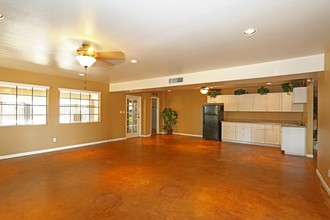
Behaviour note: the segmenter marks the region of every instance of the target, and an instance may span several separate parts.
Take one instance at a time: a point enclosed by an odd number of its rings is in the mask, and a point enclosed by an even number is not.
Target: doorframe
[[[141,98],[140,96],[126,95],[126,97],[125,102],[126,100],[125,107],[126,107],[125,112],[126,110],[125,119],[125,137],[127,138],[131,138],[133,137],[128,137],[127,134],[127,100],[130,99],[137,99],[138,101],[138,128],[137,137],[140,137],[141,135],[141,127],[142,129],[141,120],[141,116],[142,118],[141,111]]]
[[[150,122],[150,126],[151,130],[150,129],[150,134],[152,134],[152,101],[155,100],[157,101],[156,117],[156,134],[159,134],[159,104],[160,100],[159,102],[159,97],[151,97],[151,103],[150,107],[151,111],[150,118],[151,118]]]

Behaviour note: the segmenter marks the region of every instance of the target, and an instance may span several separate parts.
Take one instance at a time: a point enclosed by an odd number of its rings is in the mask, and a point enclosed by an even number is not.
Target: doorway
[[[151,135],[155,135],[159,133],[159,98],[153,98],[155,97],[151,98]]]
[[[141,112],[141,97],[137,96],[126,96],[126,137],[129,138],[133,137],[137,137],[141,135],[141,116],[140,118]]]

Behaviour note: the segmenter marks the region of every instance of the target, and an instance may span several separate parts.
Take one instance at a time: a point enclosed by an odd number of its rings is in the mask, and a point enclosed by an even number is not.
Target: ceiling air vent
[[[183,81],[183,77],[178,77],[180,78],[175,78],[169,79],[169,84],[178,83],[182,83]]]

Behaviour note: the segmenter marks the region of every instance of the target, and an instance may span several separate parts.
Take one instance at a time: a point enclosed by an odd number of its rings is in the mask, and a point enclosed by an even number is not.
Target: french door
[[[141,117],[140,119],[141,111],[141,97],[135,96],[126,96],[126,136],[127,138],[140,136],[141,134]]]

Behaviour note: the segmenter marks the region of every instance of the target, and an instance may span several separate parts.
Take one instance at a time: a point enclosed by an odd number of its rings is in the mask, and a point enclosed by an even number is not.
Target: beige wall
[[[0,68],[0,81],[39,85],[50,86],[49,94],[48,121],[48,125],[32,126],[20,126],[0,127],[0,155],[5,155],[44,149],[71,145],[92,142],[117,138],[121,138],[125,136],[125,114],[119,114],[120,110],[125,109],[125,94],[121,93],[108,93],[108,84],[92,82],[87,82],[87,90],[101,92],[101,122],[97,123],[59,124],[59,92],[58,88],[65,88],[82,90],[84,86],[84,80],[61,77],[57,77],[44,74],[39,74],[8,69],[4,68]],[[57,143],[52,142],[53,137],[57,137]]]
[[[329,99],[330,91],[330,50],[325,55],[325,72],[320,75],[318,82],[318,141],[318,149],[317,164],[317,168],[329,188],[330,186],[330,179],[328,176],[328,171],[330,168],[330,116],[329,112],[330,106],[330,97]]]
[[[182,133],[186,134],[201,135],[202,133],[202,104],[206,103],[206,95],[202,95],[198,90],[176,90],[178,91],[173,91],[167,94],[166,106],[176,110],[178,114],[178,122],[176,126],[174,126],[174,132]]]

